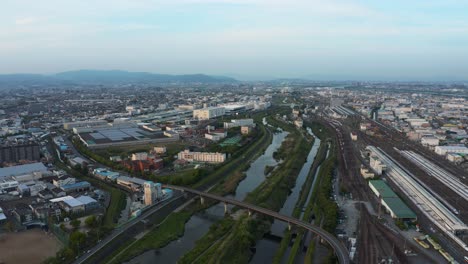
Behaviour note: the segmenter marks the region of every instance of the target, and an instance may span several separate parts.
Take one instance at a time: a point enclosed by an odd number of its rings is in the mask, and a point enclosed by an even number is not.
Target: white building
[[[213,132],[211,133],[207,133],[205,134],[205,138],[216,142],[219,141],[227,136],[227,134],[226,132],[220,133],[222,132]]]
[[[360,172],[362,176],[366,179],[370,178],[374,178],[374,173],[370,171],[366,168],[365,167],[361,167]]]
[[[254,124],[254,120],[252,119],[234,119],[230,121],[232,122],[224,122],[224,128],[227,129],[235,127],[246,126],[253,126]]]
[[[448,153],[467,154],[468,154],[468,148],[463,146],[436,146],[435,149],[436,154],[445,156]]]
[[[242,126],[241,129],[241,134],[243,135],[247,135],[251,133],[253,129],[251,126]]]
[[[298,128],[302,128],[303,126],[303,120],[302,119],[298,119],[294,121],[295,126]]]
[[[221,163],[225,161],[226,159],[226,155],[225,153],[221,153],[197,152],[190,152],[190,150],[185,150],[178,153],[178,159],[183,160],[185,160],[189,162],[198,162],[217,163]]]
[[[386,167],[386,165],[381,162],[377,157],[373,156],[371,156],[370,159],[370,164],[371,168],[375,171],[377,175],[382,175],[382,172],[385,171]]]
[[[167,150],[167,148],[165,147],[154,147],[154,152],[157,154],[165,154]]]
[[[223,107],[210,107],[206,108],[193,110],[193,118],[201,120],[206,120],[217,117],[222,116],[225,114],[225,108]]]
[[[132,162],[133,161],[137,161],[146,160],[148,159],[148,153],[144,152],[141,152],[137,153],[133,153],[131,157]]]
[[[435,137],[422,137],[421,140],[421,144],[427,146],[438,146],[439,144],[439,139]]]
[[[53,180],[53,184],[57,187],[61,188],[62,186],[70,184],[74,184],[76,183],[76,179],[72,177],[68,176],[63,176],[65,177],[61,177],[57,179],[55,179]]]

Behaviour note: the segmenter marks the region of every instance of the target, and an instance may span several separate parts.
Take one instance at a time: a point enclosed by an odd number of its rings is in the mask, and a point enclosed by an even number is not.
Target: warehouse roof
[[[382,197],[383,200],[393,212],[396,216],[396,218],[403,219],[415,219],[417,218],[415,214],[400,198],[396,197]]]
[[[85,195],[81,196],[80,196],[75,199],[86,205],[87,204],[89,204],[97,202],[96,200],[88,196],[83,196]]]
[[[34,163],[16,166],[1,168],[0,169],[0,178],[3,177],[20,175],[27,174],[34,172],[45,172],[47,171],[47,167],[45,167],[43,163],[39,162],[35,163]]]
[[[70,184],[64,185],[60,188],[65,191],[68,190],[78,189],[83,188],[87,188],[91,186],[91,184],[89,182],[85,181],[80,181],[82,182],[78,182],[73,184]]]
[[[383,201],[390,209],[396,216],[396,218],[405,219],[413,219],[417,218],[415,214],[397,195],[387,184],[387,183],[381,180],[369,180],[369,185],[376,190],[381,196]]]
[[[369,185],[373,186],[380,194],[383,198],[388,197],[398,197],[396,194],[384,181],[380,180],[370,180],[369,183]]]

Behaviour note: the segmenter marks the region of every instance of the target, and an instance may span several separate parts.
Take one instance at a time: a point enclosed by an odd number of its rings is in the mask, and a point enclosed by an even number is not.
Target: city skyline
[[[2,59],[0,74],[33,73],[48,74],[70,70],[87,69],[140,71],[156,73],[181,74],[203,73],[213,75],[224,75],[243,80],[285,78],[369,80],[403,80],[454,81],[467,80],[468,52],[467,44],[468,22],[464,13],[468,5],[453,0],[440,3],[436,1],[412,2],[394,1],[390,4],[367,1],[265,1],[261,0],[247,1],[178,0],[160,4],[155,1],[129,1],[119,0],[88,4],[77,1],[50,1],[46,2],[26,1],[7,1],[1,12],[0,55]]]

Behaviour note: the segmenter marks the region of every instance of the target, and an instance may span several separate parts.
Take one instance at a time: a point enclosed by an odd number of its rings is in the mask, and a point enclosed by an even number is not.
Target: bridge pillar
[[[290,223],[288,221],[288,230],[291,231],[292,227]]]
[[[204,197],[200,195],[200,201],[203,206],[204,204]]]
[[[248,210],[248,216],[251,217],[252,216],[252,212],[249,208]]]
[[[224,214],[227,214],[228,212],[228,205],[225,201],[224,203]]]

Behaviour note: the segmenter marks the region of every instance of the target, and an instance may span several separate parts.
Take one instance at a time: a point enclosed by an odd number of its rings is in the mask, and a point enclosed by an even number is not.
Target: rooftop
[[[28,174],[34,172],[45,172],[47,171],[47,167],[45,167],[43,163],[39,162],[35,163],[34,163],[16,166],[10,167],[0,168],[0,178],[4,177],[21,175]]]

